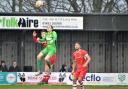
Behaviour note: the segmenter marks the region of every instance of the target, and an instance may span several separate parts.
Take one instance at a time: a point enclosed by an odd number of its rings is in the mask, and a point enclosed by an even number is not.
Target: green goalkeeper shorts
[[[42,52],[44,56],[49,55],[51,58],[56,52],[56,47],[52,46],[48,46],[41,51]]]

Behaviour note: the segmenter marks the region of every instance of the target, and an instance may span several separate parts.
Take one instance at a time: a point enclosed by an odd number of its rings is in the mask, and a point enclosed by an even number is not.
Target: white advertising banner
[[[83,82],[85,86],[86,85],[128,85],[128,73],[87,73],[85,77]],[[72,77],[71,73],[63,73],[55,72],[50,75],[49,84],[53,84],[56,85],[61,84],[72,85]],[[34,75],[37,73],[33,72],[18,72],[17,75],[17,83],[23,83],[21,82],[30,83],[39,83],[43,78],[43,74],[37,77],[37,76]],[[24,82],[22,78],[21,80],[21,76],[25,78],[25,80]]]
[[[36,76],[36,72],[17,72],[17,84],[36,84],[40,82],[43,78],[43,74],[39,76]]]
[[[83,82],[85,86],[86,85],[128,85],[128,73],[87,73],[85,77]],[[66,80],[68,85],[71,85],[72,83],[72,78],[70,73],[67,73],[67,75]]]
[[[74,17],[72,16],[0,16],[0,29],[13,29],[11,30],[16,29],[16,30],[20,29],[18,30],[23,29],[32,29],[30,30],[38,29],[36,30],[41,29],[46,29],[49,24],[53,26],[55,28],[53,29],[67,30],[65,29],[72,30],[83,30],[83,17],[81,16]]]

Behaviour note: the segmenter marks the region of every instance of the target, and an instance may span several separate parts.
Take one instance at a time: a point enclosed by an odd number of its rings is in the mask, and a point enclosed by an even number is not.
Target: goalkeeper
[[[48,66],[49,70],[50,73],[51,71],[51,66],[50,59],[56,52],[56,46],[57,34],[54,30],[53,32],[53,26],[52,25],[48,25],[47,30],[47,32],[45,32],[43,37],[42,38],[38,38],[37,41],[41,43],[46,42],[47,44],[47,45],[37,56],[37,67],[38,73],[35,75],[39,75],[42,74],[41,69],[41,65],[40,67],[41,61],[41,59],[44,55],[45,58],[44,59],[46,62]]]

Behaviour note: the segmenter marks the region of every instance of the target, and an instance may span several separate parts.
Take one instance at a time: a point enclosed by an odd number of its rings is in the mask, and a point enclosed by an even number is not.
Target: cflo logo
[[[96,74],[91,74],[90,76],[86,76],[85,79],[87,81],[100,81],[101,79],[101,77],[99,76],[94,75]]]
[[[96,74],[91,74],[90,76],[86,76],[84,79],[84,81],[101,81],[101,77],[99,76],[94,75]],[[71,74],[69,77],[70,82],[71,81],[73,80],[73,76]]]

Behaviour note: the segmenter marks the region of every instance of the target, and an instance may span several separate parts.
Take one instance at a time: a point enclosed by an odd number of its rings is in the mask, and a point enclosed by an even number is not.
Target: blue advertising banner
[[[16,84],[17,80],[17,73],[15,72],[0,72],[0,84]]]

